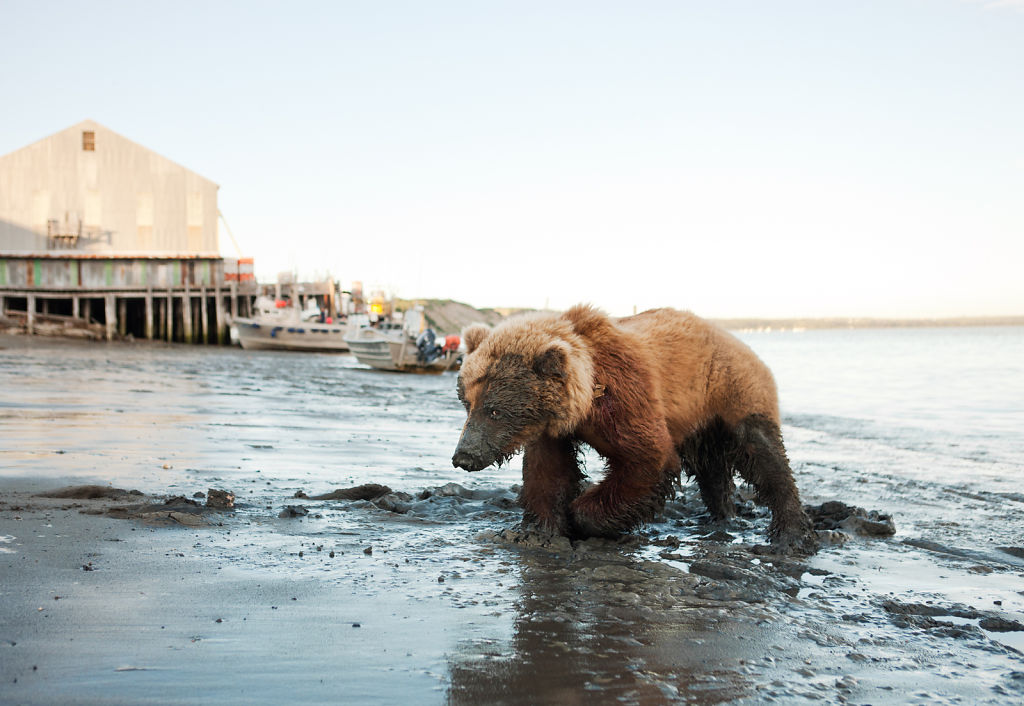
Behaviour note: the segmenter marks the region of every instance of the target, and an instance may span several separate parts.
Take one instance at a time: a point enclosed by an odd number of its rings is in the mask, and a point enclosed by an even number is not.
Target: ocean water
[[[787,444],[795,469],[813,476],[801,484],[805,499],[840,499],[874,504],[899,517],[898,526],[959,544],[1019,544],[1024,534],[1024,368],[1024,329],[1015,327],[836,330],[750,334],[742,336],[772,368],[778,382]],[[987,500],[977,508],[963,506],[954,498],[983,497]]]
[[[368,371],[348,356],[262,352],[154,344],[94,344],[43,339],[11,339],[14,344],[0,351],[0,473],[11,475],[91,475],[119,482],[135,482],[155,491],[165,480],[164,465],[229,476],[258,470],[309,483],[368,482],[505,482],[516,479],[517,463],[469,476],[449,464],[464,414],[454,392],[455,375],[407,376]],[[739,334],[772,369],[778,384],[787,445],[794,463],[841,463],[852,470],[971,485],[981,489],[1007,490],[1024,477],[1024,327],[835,330]]]
[[[758,333],[740,335],[771,367],[779,384],[782,410],[787,424],[928,451],[980,463],[979,470],[997,473],[1020,471],[1024,453],[1024,331],[1019,327],[953,328],[835,330]]]

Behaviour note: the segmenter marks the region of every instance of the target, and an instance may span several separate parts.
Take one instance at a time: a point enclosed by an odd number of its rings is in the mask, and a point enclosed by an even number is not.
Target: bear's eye
[[[501,411],[495,408],[493,408],[488,412],[488,416],[492,419],[497,419],[501,417]]]

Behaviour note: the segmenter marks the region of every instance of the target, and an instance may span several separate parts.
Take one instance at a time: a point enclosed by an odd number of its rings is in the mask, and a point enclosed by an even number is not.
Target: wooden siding
[[[227,287],[231,281],[237,281],[237,273],[225,273],[224,260],[209,258],[172,258],[168,259],[114,258],[11,257],[0,258],[0,294],[7,290],[67,291],[116,290],[120,291]]]
[[[217,188],[216,184],[92,121],[88,120],[0,158],[0,252],[43,252],[54,249],[88,253],[156,253],[215,254],[219,252],[217,225]]]

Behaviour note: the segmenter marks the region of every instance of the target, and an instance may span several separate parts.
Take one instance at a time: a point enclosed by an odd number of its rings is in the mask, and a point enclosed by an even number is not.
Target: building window
[[[83,145],[83,151],[95,151],[95,131],[83,131],[82,135]]]

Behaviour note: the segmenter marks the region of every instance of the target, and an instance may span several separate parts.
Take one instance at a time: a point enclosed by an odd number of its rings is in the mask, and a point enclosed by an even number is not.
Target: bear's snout
[[[480,471],[492,463],[494,459],[489,457],[488,446],[483,434],[475,425],[467,423],[460,438],[452,460],[453,466],[472,472]]]
[[[472,472],[482,470],[483,466],[479,460],[466,451],[457,449],[452,458],[453,466]]]

